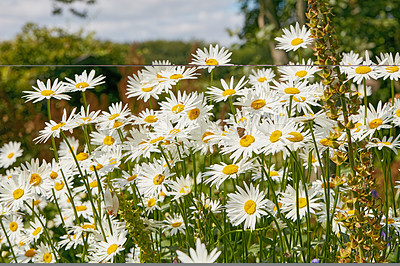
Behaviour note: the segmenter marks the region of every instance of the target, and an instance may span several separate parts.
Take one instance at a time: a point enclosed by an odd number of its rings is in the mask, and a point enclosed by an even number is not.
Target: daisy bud
[[[111,193],[111,191],[107,188],[104,195],[105,204],[107,212],[109,215],[116,216],[119,208],[119,202],[117,197],[115,193]]]

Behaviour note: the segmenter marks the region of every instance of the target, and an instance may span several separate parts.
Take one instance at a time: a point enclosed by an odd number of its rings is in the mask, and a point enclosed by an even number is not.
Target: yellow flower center
[[[280,209],[282,207],[282,203],[278,203],[278,207],[275,205],[273,209],[274,212],[277,212],[278,208]]]
[[[40,184],[42,180],[40,175],[36,173],[32,173],[34,174],[31,174],[30,180],[30,184],[33,184],[31,185],[36,186]]]
[[[331,143],[331,141],[326,138],[322,139],[319,141],[321,145],[322,144],[324,146],[329,146]]]
[[[256,100],[251,103],[251,107],[256,110],[257,110],[265,106],[266,104],[265,100],[262,99],[258,99]]]
[[[32,257],[36,255],[36,253],[34,249],[32,248],[30,249],[25,252],[25,256],[28,257]]]
[[[82,82],[78,83],[74,86],[79,89],[80,88],[85,88],[89,86],[90,85],[86,82]]]
[[[174,74],[170,76],[170,79],[179,79],[183,78],[183,75],[179,74]]]
[[[348,213],[350,215],[354,215],[355,214],[355,210],[349,210]]]
[[[276,171],[270,171],[268,174],[270,177],[279,176],[279,173]]]
[[[399,117],[400,117],[400,109],[396,110],[396,116]]]
[[[49,96],[55,93],[53,90],[42,90],[41,93],[42,96]]]
[[[238,122],[242,122],[247,121],[247,118],[245,117],[241,117],[238,121]]]
[[[18,224],[15,222],[11,222],[9,226],[10,230],[14,232],[18,229]]]
[[[76,158],[79,162],[80,161],[86,160],[89,156],[88,153],[81,152],[81,154],[80,152],[77,156],[76,154]]]
[[[56,182],[55,188],[58,192],[59,191],[63,189],[65,184],[64,183],[62,180],[59,184],[59,182]]]
[[[58,130],[60,128],[66,124],[67,123],[62,123],[64,122],[60,123],[52,127],[51,128],[52,131]]]
[[[296,38],[292,40],[291,43],[292,46],[296,46],[301,44],[302,42],[303,44],[303,40],[300,38]]]
[[[202,137],[202,141],[205,143],[207,143],[210,139],[209,138],[205,140],[206,137],[208,136],[215,135],[212,133],[207,131],[207,132],[204,133]]]
[[[393,144],[390,142],[377,142],[377,144],[389,145]]]
[[[14,153],[9,153],[7,157],[9,159],[11,159],[14,155]]]
[[[148,200],[148,202],[147,206],[149,207],[153,207],[155,205],[156,201],[154,198],[152,198]]]
[[[37,227],[32,233],[33,237],[34,236],[38,235],[41,231],[41,227]]]
[[[115,139],[111,136],[106,136],[103,141],[104,145],[110,146],[111,145],[115,142]]]
[[[188,186],[184,186],[182,189],[181,187],[180,194],[187,194],[189,192],[191,192],[186,190],[190,188]]]
[[[159,141],[165,140],[164,139],[164,137],[160,136],[160,137],[150,140],[150,144],[153,144]]]
[[[15,200],[17,200],[21,198],[24,194],[24,190],[19,188],[17,188],[17,189],[13,191],[13,196]]]
[[[256,210],[256,203],[252,200],[247,200],[245,203],[244,208],[245,212],[250,215],[254,214]]]
[[[179,113],[183,111],[185,106],[182,104],[178,104],[174,106],[173,106],[171,110],[173,113]]]
[[[172,129],[169,133],[169,135],[175,135],[179,133],[180,131],[180,129],[174,128],[176,129]]]
[[[180,227],[182,224],[182,222],[175,222],[170,225],[175,228],[177,227]]]
[[[89,185],[91,188],[98,187],[98,182],[97,181],[93,181],[89,183]]]
[[[123,123],[119,121],[115,121],[113,125],[113,128],[117,128],[123,125]]]
[[[302,134],[297,132],[291,132],[288,134],[294,137],[288,137],[287,139],[292,142],[299,142],[303,140],[304,138]]]
[[[282,135],[282,132],[280,130],[276,130],[272,132],[269,138],[272,143],[274,143],[278,141]]]
[[[393,224],[395,222],[393,218],[389,218],[388,220],[387,218],[387,223],[389,224]]]
[[[92,171],[94,171],[95,169],[98,170],[99,170],[103,168],[103,165],[98,163],[95,167],[92,165],[88,168]]]
[[[268,79],[265,77],[260,77],[259,79],[258,77],[258,82],[262,83],[266,81]]]
[[[359,122],[357,122],[355,126],[356,128],[355,132],[359,132],[361,130],[360,127],[361,126],[363,125]]]
[[[297,71],[295,74],[295,76],[300,77],[298,78],[302,78],[307,75],[307,71],[303,70],[299,70],[301,71]]]
[[[43,255],[43,259],[45,263],[50,263],[52,260],[52,255],[50,253],[46,253]]]
[[[76,206],[76,211],[83,211],[87,210],[87,207],[83,205],[79,205],[81,206]]]
[[[300,209],[305,207],[307,206],[307,202],[306,198],[300,197],[298,200],[299,207]]]
[[[81,228],[85,230],[86,229],[92,229],[96,230],[96,226],[93,224],[85,224],[80,227],[83,227]]]
[[[195,108],[193,109],[188,112],[188,116],[190,120],[194,120],[198,118],[200,114],[200,110],[197,108]]]
[[[233,89],[228,89],[224,91],[223,91],[222,95],[225,96],[230,96],[235,94],[237,92]]]
[[[295,102],[303,102],[307,99],[306,98],[302,96],[298,97],[301,99],[298,99],[298,98],[294,96],[293,99]]]
[[[128,176],[127,181],[129,181],[129,182],[134,180],[137,176],[138,175],[133,175],[129,177]]]
[[[285,88],[284,91],[286,94],[296,94],[300,93],[300,90],[294,87],[287,87],[289,88]]]
[[[227,175],[237,174],[236,173],[238,172],[239,168],[238,166],[234,164],[229,164],[231,165],[227,165],[223,168],[222,172]]]
[[[153,179],[153,184],[156,185],[162,185],[160,184],[164,181],[165,177],[163,174],[160,174],[156,175]]]
[[[153,87],[148,87],[146,88],[142,88],[140,89],[144,92],[149,92],[153,90]]]
[[[50,178],[52,179],[56,179],[58,176],[59,175],[55,172],[53,170],[50,174]]]
[[[391,67],[386,67],[387,72],[390,73],[394,73],[399,71],[399,67],[397,66],[389,66]]]
[[[216,59],[210,58],[206,60],[206,65],[218,65],[218,61]]]
[[[247,135],[243,136],[240,140],[240,144],[242,147],[246,147],[250,146],[254,141],[255,143],[255,138],[251,135]]]
[[[366,74],[370,72],[371,72],[371,68],[368,66],[358,66],[355,70],[356,73],[359,74]]]
[[[117,250],[118,246],[117,244],[113,244],[109,246],[107,250],[107,254],[109,255],[113,253]]]
[[[370,129],[374,129],[382,125],[383,121],[381,119],[377,118],[377,119],[372,120],[369,124]]]
[[[120,116],[118,115],[120,114],[116,113],[111,115],[110,114],[109,120],[112,120]]]
[[[154,115],[150,115],[148,116],[143,120],[147,123],[153,123],[158,121],[158,118]]]

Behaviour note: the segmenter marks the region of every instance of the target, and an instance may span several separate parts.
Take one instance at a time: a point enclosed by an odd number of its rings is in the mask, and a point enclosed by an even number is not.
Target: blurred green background
[[[157,40],[138,43],[117,43],[95,39],[93,34],[85,34],[81,32],[69,33],[61,29],[41,27],[34,24],[26,24],[15,38],[0,42],[0,65],[65,65],[106,64],[110,65],[123,64],[150,64],[154,60],[168,60],[174,64],[188,64],[191,60],[191,55],[198,48],[208,47],[209,43]],[[0,146],[10,141],[21,141],[25,156],[20,161],[34,157],[50,159],[52,154],[48,143],[37,145],[32,141],[43,127],[47,118],[45,102],[27,103],[22,99],[23,91],[32,89],[32,85],[36,85],[36,80],[73,78],[75,74],[81,74],[85,69],[89,72],[93,67],[16,67],[0,66]],[[305,15],[307,2],[303,0],[237,0],[246,19],[239,31],[229,33],[240,37],[240,42],[227,48],[233,52],[231,63],[238,64],[284,64],[296,58],[294,53],[286,53],[274,49],[275,45],[274,38],[283,34],[281,29],[293,24],[297,21],[301,24],[307,23]],[[333,24],[342,43],[341,50],[347,52],[351,50],[364,54],[364,50],[369,50],[374,58],[382,52],[396,52],[400,50],[400,1],[376,0],[331,0],[330,4],[334,15]],[[128,67],[96,67],[96,75],[106,75],[106,83],[87,92],[87,97],[92,109],[106,110],[110,103],[120,101],[128,104],[134,114],[148,106],[142,102],[125,98],[127,76],[137,72],[140,68]],[[251,67],[228,67],[215,70],[214,85],[219,86],[219,78],[229,78],[234,74],[238,79],[244,74],[249,74]],[[74,94],[70,102],[53,100],[52,105],[53,119],[59,119],[64,108],[70,110],[75,106],[80,106],[80,95]],[[374,104],[379,100],[386,101],[389,97],[388,81],[370,82],[375,94],[370,98]],[[208,73],[204,72],[197,81],[187,81],[180,87],[189,91],[203,89],[208,85],[209,79]],[[304,52],[305,57],[313,57],[311,48]],[[77,16],[84,15],[75,10]],[[399,90],[398,81],[395,89]]]

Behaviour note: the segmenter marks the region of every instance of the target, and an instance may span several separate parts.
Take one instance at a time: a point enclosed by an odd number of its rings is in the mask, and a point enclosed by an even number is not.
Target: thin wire
[[[357,67],[361,66],[378,67],[390,67],[395,66],[400,67],[400,65],[364,65],[360,64],[356,65],[307,65],[301,64],[297,65],[289,64],[280,65],[270,64],[235,64],[213,65],[205,65],[183,64],[169,65],[153,64],[155,65],[149,64],[94,64],[72,65],[65,65],[45,64],[41,65],[37,64],[30,65],[26,64],[19,64],[21,65],[13,64],[3,64],[5,65],[0,65],[0,67],[145,67],[174,66],[197,67],[247,67],[245,66],[252,67],[305,67],[309,66],[320,67]]]

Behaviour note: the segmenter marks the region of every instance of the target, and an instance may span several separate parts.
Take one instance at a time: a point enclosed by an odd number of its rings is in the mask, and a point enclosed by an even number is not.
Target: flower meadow
[[[400,262],[399,240],[400,226],[397,175],[393,177],[391,168],[399,150],[400,100],[395,97],[394,83],[400,76],[400,54],[386,53],[374,57],[367,52],[359,54],[352,51],[336,55],[334,38],[327,28],[317,27],[323,18],[314,14],[318,9],[311,5],[308,26],[292,25],[276,38],[276,48],[297,54],[297,61],[284,66],[251,69],[250,74],[214,80],[213,73],[223,67],[230,67],[231,51],[217,45],[197,50],[188,66],[176,66],[165,60],[153,62],[128,78],[127,97],[131,100],[149,103],[151,107],[135,114],[123,102],[112,103],[107,110],[93,110],[84,93],[105,82],[105,77],[92,70],[77,74],[72,78],[39,81],[22,96],[28,101],[47,104],[48,120],[34,142],[38,145],[50,142],[54,156],[50,162],[36,158],[17,164],[17,160],[24,153],[19,142],[11,140],[0,147],[0,167],[3,171],[0,184],[2,262],[35,263],[70,262],[184,262]],[[388,81],[391,99],[386,102],[370,103],[371,88],[366,83],[370,80]],[[61,118],[53,118],[49,102],[70,99],[72,94],[80,94],[82,105],[64,111]],[[197,79],[201,74],[209,78],[209,84],[200,91],[186,92],[181,80]],[[383,181],[383,194],[377,192],[377,168]],[[228,111],[224,119],[217,120],[217,112],[224,106]],[[313,49],[315,58],[302,58],[304,49]]]

